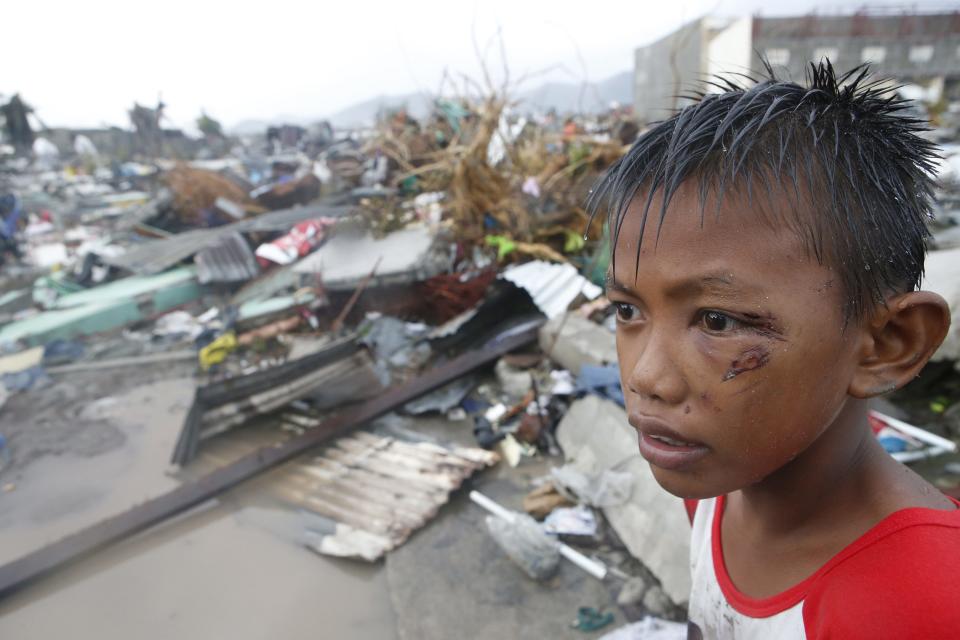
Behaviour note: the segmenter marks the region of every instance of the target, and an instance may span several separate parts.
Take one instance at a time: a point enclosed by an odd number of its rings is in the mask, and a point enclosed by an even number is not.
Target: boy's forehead
[[[759,300],[780,290],[824,290],[826,282],[835,278],[834,274],[810,255],[799,234],[787,225],[776,226],[770,223],[769,212],[754,207],[744,198],[725,198],[717,205],[716,200],[708,200],[703,208],[697,189],[681,189],[674,197],[660,225],[660,204],[655,201],[650,208],[646,224],[642,224],[645,197],[639,197],[629,206],[616,238],[608,283],[609,290],[635,291],[653,286],[670,297],[690,297],[708,295],[718,298]]]
[[[766,204],[758,198],[750,198],[729,191],[719,200],[710,193],[704,200],[696,186],[688,181],[677,190],[664,212],[660,193],[655,193],[648,206],[647,194],[641,193],[630,203],[615,233],[614,262],[625,260],[633,264],[639,257],[697,264],[739,259],[766,261],[773,259],[806,259],[806,250],[796,224],[791,224],[790,213],[774,211],[778,206],[787,207],[786,197],[780,196],[784,202],[777,202],[774,194]]]

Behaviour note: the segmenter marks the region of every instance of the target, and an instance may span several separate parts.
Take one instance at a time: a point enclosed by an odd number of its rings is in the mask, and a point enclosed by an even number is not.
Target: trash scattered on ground
[[[579,393],[594,393],[624,406],[625,402],[624,396],[621,386],[619,369],[615,364],[602,366],[584,364],[581,368],[577,378],[575,390]]]
[[[614,614],[611,612],[599,610],[592,607],[580,607],[577,612],[577,616],[575,620],[571,625],[575,629],[585,632],[592,632],[597,631],[611,624],[614,620]]]
[[[585,506],[580,505],[575,507],[560,507],[553,510],[544,520],[543,529],[547,534],[562,536],[578,536],[591,537],[597,533],[597,520],[592,510]]]
[[[523,508],[530,515],[538,520],[543,520],[556,509],[563,507],[569,507],[573,506],[577,503],[558,491],[552,481],[547,481],[536,488],[525,496],[523,500]]]
[[[554,468],[551,472],[554,487],[562,494],[576,502],[599,508],[621,506],[630,499],[633,487],[633,478],[630,473],[607,469],[594,474],[589,474],[581,471],[572,465],[566,465],[559,468]]]
[[[507,525],[511,525],[519,521],[524,538],[522,542],[509,538],[514,528],[509,526],[496,525],[490,530],[496,529],[508,554],[526,572],[537,580],[541,576],[549,577],[555,569],[552,553],[547,551],[548,545],[565,558],[599,580],[603,580],[607,574],[607,569],[603,564],[585,556],[566,544],[552,540],[543,531],[540,524],[526,514],[507,510],[478,491],[470,491],[470,499]],[[487,521],[489,528],[491,522],[489,517]]]
[[[553,577],[558,569],[560,558],[560,553],[558,548],[535,520],[524,514],[515,514],[510,521],[494,515],[486,517],[486,524],[490,534],[507,556],[532,578],[539,581],[544,581]]]

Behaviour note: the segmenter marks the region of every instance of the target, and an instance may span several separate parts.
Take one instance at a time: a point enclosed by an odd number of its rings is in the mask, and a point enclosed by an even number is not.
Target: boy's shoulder
[[[715,557],[720,551],[717,502],[722,506],[722,498],[702,501],[685,501],[694,528],[692,547],[709,547],[718,584],[728,605],[741,614],[753,619],[779,615],[797,606],[804,637],[823,639],[960,637],[960,555],[960,502],[955,510],[908,508],[891,514],[841,551],[806,580],[778,596],[756,600],[741,595],[729,580],[722,560]]]
[[[960,635],[960,534],[960,508],[953,510],[910,508],[892,514],[838,554],[820,570],[805,597],[804,620],[809,637],[826,638],[889,637],[954,637]]]

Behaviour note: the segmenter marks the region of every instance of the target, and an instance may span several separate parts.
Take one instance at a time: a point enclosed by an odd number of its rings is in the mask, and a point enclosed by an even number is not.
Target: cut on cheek
[[[731,362],[730,366],[721,379],[725,382],[731,380],[739,375],[743,373],[761,368],[770,362],[770,350],[766,347],[761,345],[757,345],[749,348],[742,352],[736,359]]]

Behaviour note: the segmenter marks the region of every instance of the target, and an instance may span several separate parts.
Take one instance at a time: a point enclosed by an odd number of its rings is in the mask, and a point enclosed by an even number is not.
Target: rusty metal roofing
[[[320,456],[291,469],[289,479],[277,482],[275,492],[283,501],[329,519],[334,525],[307,529],[305,543],[315,551],[329,555],[359,558],[372,561],[401,544],[415,531],[435,516],[439,508],[449,500],[450,494],[475,472],[497,463],[497,454],[477,448],[454,447],[450,449],[426,442],[412,443],[359,431],[353,436],[338,440]]]
[[[302,542],[317,553],[373,561],[405,542],[412,533],[432,519],[454,490],[475,473],[499,462],[499,456],[493,452],[471,447],[443,446],[430,442],[413,442],[368,432],[358,432],[334,441],[313,458],[301,457],[274,470],[258,488],[264,496],[302,513]],[[216,439],[209,449],[201,453],[189,474],[225,464],[258,448],[314,427],[320,421],[303,415],[287,414],[280,418],[288,434],[264,424],[257,428],[247,428]]]

